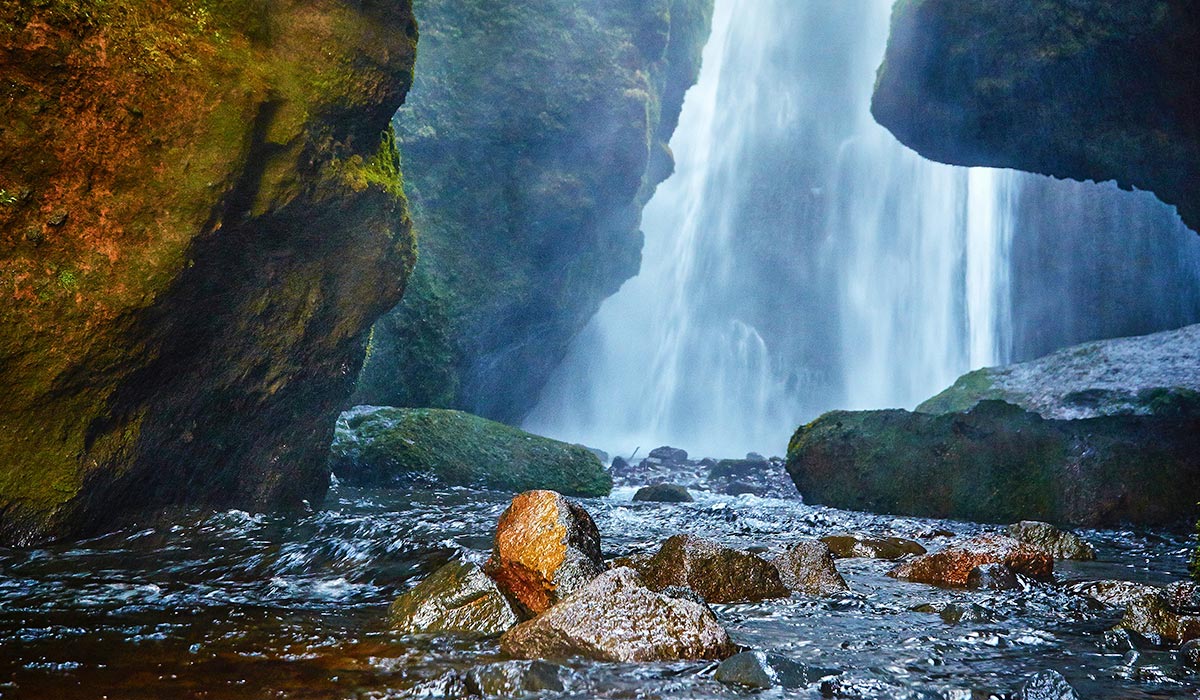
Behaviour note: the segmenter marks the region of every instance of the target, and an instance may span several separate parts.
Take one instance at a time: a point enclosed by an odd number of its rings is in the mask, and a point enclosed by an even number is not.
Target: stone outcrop
[[[1070,347],[1032,361],[971,372],[958,379],[953,386],[918,406],[917,412],[944,413],[967,411],[983,400],[1003,400],[1049,419],[1080,419],[1114,415],[1154,415],[1168,417],[1200,414],[1200,324],[1180,329],[1136,337],[1097,341]]]
[[[1007,537],[986,535],[965,542],[952,544],[934,553],[920,556],[893,569],[888,575],[896,578],[943,586],[966,586],[973,570],[986,564],[1001,563],[1013,572],[1044,581],[1052,580],[1053,570],[1053,558],[1030,546]]]
[[[601,496],[609,494],[613,481],[595,454],[585,448],[533,435],[509,426],[456,411],[435,409],[406,409],[360,406],[346,412],[338,419],[330,459],[334,474],[346,485],[367,487],[470,486],[521,492],[534,489],[548,489],[572,496]]]
[[[1175,525],[1192,514],[1200,496],[1200,417],[1110,416],[1074,421],[1047,420],[1001,401],[983,401],[967,412],[934,415],[901,411],[833,412],[798,430],[790,443],[788,470],[807,502],[864,511],[1000,523],[1031,519],[1072,526],[1113,526],[1128,522],[1146,525]]]
[[[638,271],[641,247],[640,214],[655,187],[673,171],[673,158],[666,144],[675,128],[685,91],[694,83],[711,21],[712,0],[529,2],[417,0],[423,38],[412,99],[395,121],[415,217],[421,233],[421,259],[404,302],[376,325],[355,403],[456,408],[503,422],[516,423],[532,408],[546,379],[565,354],[568,345],[606,298]]]
[[[907,145],[931,159],[960,165],[1004,167],[1081,180],[1115,180],[1124,187],[1149,190],[1176,207],[1194,231],[1200,228],[1200,86],[1191,78],[1200,64],[1200,10],[1189,0],[1149,2],[1051,0],[1031,6],[1018,0],[914,0],[896,5],[886,58],[879,74],[873,102],[874,117]]]
[[[632,559],[631,563],[651,589],[658,591],[671,587],[689,588],[699,594],[707,603],[740,603],[787,597],[790,590],[782,583],[779,571],[769,562],[754,554],[722,546],[714,542],[689,535],[677,535],[668,539],[653,557]]]
[[[326,3],[307,0],[281,4],[246,0],[200,5],[184,2],[80,3],[53,0],[0,6],[0,70],[5,77],[0,130],[0,394],[0,543],[28,543],[95,532],[147,512],[180,505],[263,510],[321,499],[329,481],[326,460],[334,419],[351,391],[370,325],[399,299],[414,260],[414,243],[389,121],[411,85],[417,30],[408,0]]]
[[[580,656],[603,661],[640,662],[699,659],[720,660],[736,653],[736,648],[709,608],[703,604],[654,592],[648,589],[632,569],[621,567],[606,572],[573,595],[534,619],[521,624],[501,636],[501,651],[513,657],[558,659]]]
[[[531,616],[543,613],[558,601],[579,590],[604,570],[600,547],[600,534],[589,514],[581,507],[555,492],[542,490],[517,495],[501,516],[496,531],[494,549],[484,568],[487,574],[496,580],[502,590],[513,599]]]
[[[800,540],[792,544],[779,556],[771,561],[778,570],[782,583],[792,591],[814,596],[826,596],[849,591],[849,587],[836,568],[834,557],[828,545],[819,540]]]
[[[392,629],[404,633],[463,633],[490,636],[498,635],[521,622],[516,611],[494,582],[475,565],[467,562],[452,562],[442,567],[393,602],[389,612],[389,624]]]

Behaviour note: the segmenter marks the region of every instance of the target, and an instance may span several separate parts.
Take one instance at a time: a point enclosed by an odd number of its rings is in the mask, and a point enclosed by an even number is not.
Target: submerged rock
[[[932,415],[900,411],[833,412],[798,430],[789,447],[788,470],[807,502],[870,512],[994,522],[1034,519],[1087,527],[1131,522],[1143,525],[1172,525],[1200,499],[1200,419],[1121,416],[1053,422],[1003,402],[984,401],[967,412]]]
[[[544,488],[575,496],[598,496],[610,493],[613,481],[598,458],[586,448],[545,438],[458,411],[360,406],[343,414],[338,420],[330,461],[337,479],[350,486],[408,486],[412,485],[471,486],[516,491]]]
[[[958,603],[930,603],[913,607],[912,610],[916,612],[936,614],[947,624],[973,623],[984,623],[993,621],[999,618],[998,614],[994,611],[975,603],[962,604]]]
[[[1000,563],[991,563],[978,566],[972,569],[968,575],[966,584],[968,588],[986,590],[1014,590],[1022,588],[1018,578],[1008,567]]]
[[[779,572],[773,564],[753,554],[730,548],[690,535],[677,535],[668,539],[654,556],[635,561],[638,571],[651,589],[659,591],[671,586],[680,586],[692,589],[710,603],[743,603],[790,596],[789,590],[781,581]]]
[[[649,590],[633,569],[622,567],[604,573],[573,595],[557,604],[535,619],[523,623],[505,633],[500,640],[502,652],[515,657],[556,659],[580,656],[603,661],[642,662],[690,659],[724,659],[737,651],[711,610],[706,606],[680,598],[674,598]]]
[[[1045,670],[1031,677],[1014,696],[1014,700],[1081,700],[1074,689],[1061,674],[1053,670]]]
[[[726,684],[742,686],[755,689],[768,689],[772,688],[795,689],[806,687],[835,672],[808,668],[803,664],[777,654],[770,654],[760,651],[747,651],[733,655],[719,664],[714,673],[715,680]]]
[[[514,599],[528,612],[535,615],[544,612],[560,600],[580,589],[604,570],[600,547],[600,535],[592,519],[584,509],[556,492],[541,490],[518,494],[500,518],[496,533],[494,551],[483,569],[499,584],[502,591]]]
[[[782,583],[792,591],[814,596],[826,596],[848,591],[849,587],[836,568],[833,555],[827,545],[819,540],[801,540],[790,545],[786,551],[772,561],[778,570]]]
[[[1200,640],[1192,640],[1182,645],[1178,653],[1179,660],[1185,666],[1194,669],[1200,669]]]
[[[1110,607],[1124,607],[1131,601],[1161,592],[1159,587],[1147,584],[1123,581],[1106,580],[1104,581],[1092,581],[1074,584],[1067,588],[1070,592],[1085,596]]]
[[[1033,521],[1023,521],[1009,526],[1006,531],[1009,536],[1045,552],[1056,559],[1073,560],[1095,560],[1095,551],[1092,545],[1076,535],[1059,530],[1049,523]]]
[[[464,684],[467,696],[498,697],[521,697],[526,695],[546,692],[557,693],[565,692],[567,685],[565,681],[571,675],[569,670],[559,665],[540,660],[511,661],[488,664],[473,668],[464,674]]]
[[[828,545],[834,556],[841,558],[870,558],[890,560],[897,560],[909,555],[918,555],[925,554],[927,550],[920,544],[912,540],[896,537],[875,538],[856,535],[835,535],[822,537],[821,541]]]
[[[476,565],[465,562],[452,562],[440,568],[412,589],[395,600],[389,610],[389,624],[392,629],[406,634],[451,632],[479,634],[487,636],[498,635],[517,624],[521,619],[493,580],[483,573]]]
[[[634,495],[632,500],[636,501],[670,503],[685,503],[694,501],[686,487],[674,484],[656,484],[640,488]]]
[[[952,544],[934,553],[921,556],[909,562],[902,564],[888,573],[891,577],[944,586],[966,586],[971,573],[977,567],[988,564],[1001,563],[1012,571],[1037,580],[1052,581],[1053,559],[1048,555],[1027,545],[1007,537],[986,535],[965,542]]]

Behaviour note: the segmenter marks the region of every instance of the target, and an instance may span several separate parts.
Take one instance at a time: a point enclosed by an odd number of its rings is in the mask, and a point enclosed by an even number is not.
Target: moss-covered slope
[[[137,514],[173,505],[260,508],[293,506],[321,496],[327,484],[326,452],[337,412],[352,387],[369,325],[400,297],[415,251],[389,121],[410,86],[417,31],[408,0],[266,2],[262,0],[34,0],[2,0],[0,12],[0,296],[0,541],[22,543],[94,531]]]
[[[874,116],[903,142],[931,159],[956,164],[1007,167],[1082,180],[1115,180],[1123,186],[1151,190],[1178,210],[1189,227],[1200,231],[1200,80],[1200,5],[1190,0],[1039,0],[903,0],[897,4],[886,59],[879,75],[873,106]]]
[[[422,248],[413,283],[402,304],[377,325],[355,402],[381,405],[454,407],[506,422],[517,422],[532,406],[546,378],[564,354],[567,345],[605,299],[638,270],[641,250],[640,211],[656,185],[672,171],[672,158],[666,144],[675,127],[684,93],[697,77],[701,50],[710,29],[712,0],[527,0],[416,0],[423,44],[412,96],[396,123]]]

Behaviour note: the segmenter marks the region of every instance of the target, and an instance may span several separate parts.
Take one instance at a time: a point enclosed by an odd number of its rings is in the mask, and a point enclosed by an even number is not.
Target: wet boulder
[[[1194,669],[1200,669],[1200,640],[1192,640],[1182,645],[1178,654],[1180,663],[1187,667]]]
[[[1073,560],[1095,560],[1095,551],[1092,545],[1073,533],[1061,531],[1049,523],[1034,521],[1022,521],[1008,527],[1005,534],[1045,552],[1056,559]]]
[[[688,459],[688,454],[686,450],[681,449],[668,446],[663,446],[651,450],[648,456],[653,459],[659,460],[662,464],[668,464],[672,465],[685,463]]]
[[[633,497],[633,501],[648,502],[673,503],[685,503],[695,501],[685,486],[663,483],[643,487],[638,490]]]
[[[566,681],[571,675],[569,670],[561,666],[540,660],[523,660],[486,664],[471,669],[465,673],[463,678],[466,695],[476,697],[520,697],[531,694],[550,692],[559,693],[566,691]]]
[[[966,586],[972,569],[987,564],[1002,563],[1015,573],[1024,575],[1037,580],[1048,581],[1053,579],[1053,559],[1048,555],[1030,546],[1007,537],[992,535],[986,535],[960,543],[952,544],[932,554],[926,554],[893,569],[888,575],[896,578],[943,586]]]
[[[922,555],[927,551],[922,545],[912,540],[896,537],[875,538],[855,535],[837,535],[824,537],[820,540],[828,545],[834,556],[838,558],[869,558],[889,560],[897,560],[909,555]]]
[[[714,679],[722,683],[756,689],[769,689],[774,688],[793,689],[804,688],[835,672],[809,668],[805,665],[777,654],[770,654],[760,651],[747,651],[736,654],[721,662],[714,671]]]
[[[540,615],[511,629],[500,638],[501,652],[517,658],[556,659],[580,656],[601,661],[638,662],[709,659],[716,660],[727,658],[736,652],[736,648],[714,614],[707,606],[681,598],[673,598],[650,590],[634,570],[623,566],[604,573],[577,592]]]
[[[968,575],[967,584],[968,588],[980,590],[1013,590],[1020,589],[1021,585],[1017,576],[1006,565],[999,563],[991,563],[975,567]]]
[[[739,481],[734,481],[725,486],[723,490],[725,494],[731,496],[752,495],[758,497],[762,497],[766,495],[769,489],[764,486],[758,486]]]
[[[1186,586],[1148,594],[1130,601],[1126,606],[1125,615],[1116,627],[1137,633],[1141,635],[1157,646],[1182,644],[1200,638],[1200,610],[1188,606],[1186,595]]]
[[[334,473],[341,482],[353,486],[463,486],[515,491],[550,489],[573,496],[606,496],[612,489],[612,478],[596,455],[585,448],[534,435],[512,427],[458,411],[360,406],[342,414],[337,423],[329,460]]]
[[[659,591],[671,586],[679,586],[691,588],[709,603],[734,603],[755,602],[767,599],[788,597],[791,593],[781,580],[779,572],[774,565],[754,554],[730,548],[690,535],[677,535],[668,539],[654,556],[636,562],[640,574],[651,589]]]
[[[490,636],[498,635],[517,624],[520,620],[515,610],[494,582],[475,565],[467,562],[452,562],[440,568],[412,589],[395,600],[389,610],[389,624],[392,629],[406,634],[443,632],[475,634]]]
[[[1079,700],[1079,696],[1074,689],[1061,674],[1053,670],[1046,670],[1039,673],[1030,678],[1014,696],[1014,700]]]
[[[544,612],[557,602],[581,588],[603,571],[599,532],[590,516],[581,506],[552,491],[538,490],[517,495],[500,518],[495,537],[494,549],[483,570],[499,584],[501,590],[517,602],[524,612],[534,615]]]
[[[1112,607],[1124,607],[1133,600],[1158,593],[1160,589],[1154,585],[1125,581],[1104,580],[1100,581],[1091,581],[1074,584],[1067,588],[1070,592],[1087,597],[1104,605]]]
[[[790,545],[786,551],[771,562],[778,568],[781,582],[792,591],[814,596],[827,596],[848,591],[849,587],[836,568],[833,555],[827,545],[819,540],[801,540]]]

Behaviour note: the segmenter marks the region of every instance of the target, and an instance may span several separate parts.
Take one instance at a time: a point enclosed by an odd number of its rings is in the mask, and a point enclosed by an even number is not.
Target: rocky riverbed
[[[324,510],[299,518],[250,516],[236,511],[178,520],[174,525],[118,533],[71,546],[26,551],[0,550],[0,697],[245,698],[386,698],[475,694],[553,697],[735,698],[748,692],[730,680],[754,678],[755,660],[747,656],[718,673],[717,661],[615,663],[584,660],[514,661],[502,652],[499,639],[456,635],[406,635],[388,630],[388,607],[397,597],[451,560],[484,564],[491,553],[496,526],[513,493],[464,489],[374,490],[338,487]],[[1016,590],[947,589],[887,576],[899,562],[872,558],[837,559],[836,566],[850,590],[710,606],[734,644],[757,651],[774,669],[772,696],[870,698],[978,698],[1011,696],[1042,671],[1056,670],[1085,698],[1191,698],[1200,679],[1171,644],[1156,649],[1143,635],[1108,633],[1123,617],[1119,596],[1106,606],[1072,584],[1111,579],[1161,586],[1186,578],[1187,537],[1159,531],[1080,531],[1096,550],[1092,561],[1055,561],[1052,582],[1022,578]],[[695,465],[675,474],[696,499],[689,503],[633,502],[640,479],[621,476],[608,498],[574,499],[595,520],[604,559],[655,553],[670,536],[689,535],[770,557],[799,539],[846,534],[913,539],[932,552],[1002,529],[962,522],[879,516],[804,505],[799,498],[711,492],[704,468]],[[769,461],[759,488],[779,481]]]

